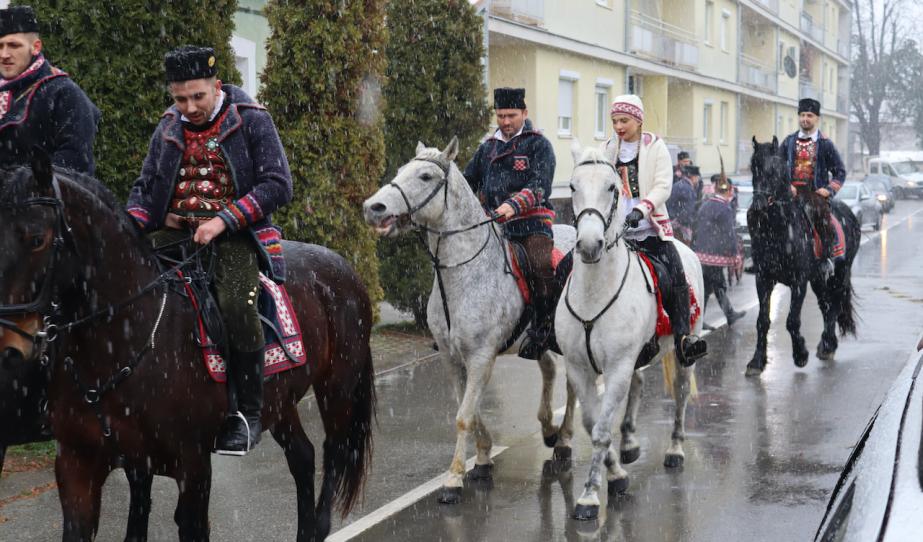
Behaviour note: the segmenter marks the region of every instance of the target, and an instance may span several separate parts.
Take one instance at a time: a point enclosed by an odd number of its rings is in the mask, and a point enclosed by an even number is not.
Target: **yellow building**
[[[612,133],[608,110],[613,96],[636,92],[645,102],[645,129],[663,135],[673,154],[687,150],[706,175],[719,171],[719,147],[729,172],[748,170],[753,136],[764,141],[777,134],[780,139],[797,129],[797,99],[812,96],[823,103],[821,130],[843,149],[847,141],[850,8],[846,0],[480,0],[474,3],[487,14],[487,87],[524,86],[531,119],[551,141],[558,156],[553,198],[564,198],[573,165],[569,147],[575,137],[584,145],[605,141]]]

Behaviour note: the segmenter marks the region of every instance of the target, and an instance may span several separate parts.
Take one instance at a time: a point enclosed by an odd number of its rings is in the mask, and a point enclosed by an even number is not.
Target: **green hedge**
[[[164,82],[163,59],[166,51],[185,44],[208,45],[215,46],[220,79],[237,84],[240,80],[229,44],[233,28],[233,17],[237,7],[237,0],[183,0],[164,2],[136,0],[101,1],[95,0],[19,0],[12,3],[32,5],[38,16],[45,55],[54,65],[68,72],[74,81],[79,84],[101,111],[102,115],[95,146],[96,176],[124,200],[140,170],[150,138],[162,113],[171,102]]]
[[[296,194],[291,205],[274,215],[274,220],[284,228],[286,237],[328,246],[349,259],[365,282],[373,301],[381,300],[374,234],[361,217],[361,203],[375,191],[384,167],[384,149],[378,105],[381,81],[385,63],[384,48],[386,36],[384,0],[349,2],[329,0],[271,0],[264,9],[272,31],[268,44],[267,64],[262,77],[263,87],[259,98],[272,114],[290,161]]]
[[[460,139],[460,168],[473,155],[488,126],[489,116],[482,79],[483,21],[466,0],[391,0],[388,5],[387,85],[384,90],[385,102],[385,143],[387,160],[384,182],[390,181],[398,168],[412,158],[418,140],[429,146],[444,147],[455,134]],[[432,285],[432,266],[414,235],[400,239],[379,241],[378,249],[385,299],[398,308],[412,313],[419,327],[425,326],[427,301]]]

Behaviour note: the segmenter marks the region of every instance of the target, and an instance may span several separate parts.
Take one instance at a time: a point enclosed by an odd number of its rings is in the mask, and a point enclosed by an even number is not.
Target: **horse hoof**
[[[794,363],[796,367],[802,368],[806,366],[808,362],[809,356],[807,355],[799,355],[794,357]]]
[[[629,479],[627,476],[624,478],[620,478],[607,481],[607,490],[609,495],[612,496],[624,494],[627,492],[629,485]]]
[[[745,373],[745,377],[760,376],[764,370],[764,367],[759,367],[751,365],[748,365]]]
[[[819,349],[816,354],[818,359],[824,361],[833,361],[835,357],[835,350],[831,351],[823,351]]]
[[[543,436],[543,440],[546,447],[554,448],[559,438],[557,432],[556,432],[547,436]]]
[[[639,459],[640,455],[640,446],[632,448],[626,449],[620,451],[620,462],[627,465],[632,463]]]
[[[684,455],[669,453],[665,455],[664,464],[665,468],[675,468],[682,467],[684,463]]]
[[[473,481],[482,481],[489,480],[492,478],[492,474],[493,464],[486,464],[480,465],[476,464],[472,470],[468,474],[468,478]]]
[[[557,462],[568,461],[572,458],[572,449],[568,446],[561,446],[559,447],[554,447],[552,456],[552,460]]]
[[[587,505],[577,504],[572,517],[577,520],[584,521],[597,519],[599,510],[599,505]]]
[[[453,505],[461,502],[462,488],[460,487],[443,487],[438,498],[438,502],[441,504],[446,504]]]

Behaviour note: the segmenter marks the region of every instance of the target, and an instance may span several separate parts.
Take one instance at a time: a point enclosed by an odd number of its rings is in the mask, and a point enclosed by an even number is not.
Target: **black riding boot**
[[[742,311],[738,312],[734,310],[727,295],[726,290],[720,289],[715,291],[715,296],[726,318],[729,327],[745,316],[746,311]]]
[[[548,348],[560,353],[556,341],[554,333],[554,322],[557,300],[552,297],[536,297],[533,302],[533,310],[532,321],[526,337],[520,348],[519,356],[525,359],[538,360]]]
[[[229,414],[216,441],[216,453],[223,455],[244,455],[258,444],[261,438],[262,429],[260,419],[263,401],[263,373],[264,355],[262,350],[251,352],[232,351],[229,367],[229,379],[233,378],[237,394],[237,411]]]
[[[678,253],[674,246],[668,246],[661,252],[666,258],[672,279],[665,306],[673,332],[676,357],[685,368],[694,364],[696,360],[707,354],[707,346],[706,341],[690,333],[690,318],[689,289]]]

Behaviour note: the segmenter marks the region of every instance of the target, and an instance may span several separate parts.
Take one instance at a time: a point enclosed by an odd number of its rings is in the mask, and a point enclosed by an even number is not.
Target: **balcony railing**
[[[821,26],[815,23],[812,16],[806,12],[802,12],[801,15],[800,24],[801,30],[807,34],[816,41],[822,44],[824,43],[824,28]]]
[[[490,7],[492,14],[501,17],[528,25],[540,27],[544,25],[544,0],[492,0]]]
[[[775,69],[755,59],[744,54],[740,54],[740,60],[741,64],[738,79],[740,83],[766,91],[771,93],[775,93],[777,89],[778,75]]]
[[[754,0],[759,4],[760,4],[773,13],[777,14],[779,10],[779,0]]]
[[[695,70],[698,66],[699,54],[698,41],[693,33],[632,10],[631,19],[631,48],[633,52],[651,57],[668,64]]]
[[[806,79],[801,79],[799,82],[799,94],[800,98],[810,98],[821,101],[821,92],[810,80]]]

